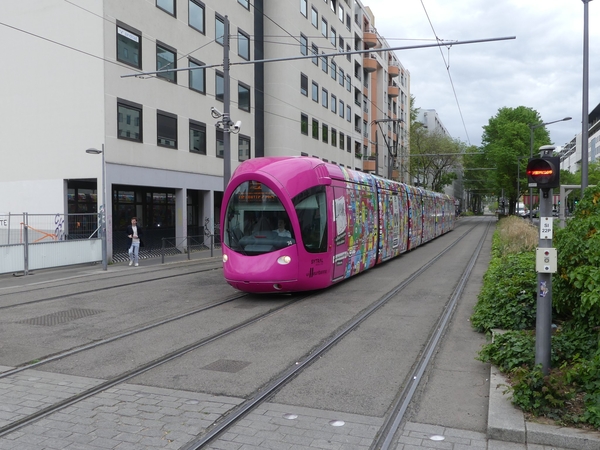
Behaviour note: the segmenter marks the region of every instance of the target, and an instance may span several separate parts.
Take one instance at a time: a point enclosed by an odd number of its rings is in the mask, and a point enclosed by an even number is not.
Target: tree
[[[417,121],[419,109],[414,106],[414,99],[412,95],[410,102],[411,107],[410,118],[411,122],[410,131],[410,170],[411,180],[419,185],[437,192],[443,192],[444,187],[451,184],[457,177],[455,169],[461,165],[461,154],[466,146],[459,141],[451,138],[439,132],[431,132],[421,123]]]
[[[482,138],[482,150],[486,167],[495,167],[495,171],[487,172],[489,187],[499,195],[503,191],[509,202],[509,213],[514,213],[517,200],[523,192],[527,191],[526,165],[530,152],[530,135],[531,131],[530,124],[540,124],[542,120],[538,112],[531,108],[521,106],[514,108],[504,107],[499,109],[497,114],[489,120],[488,125],[483,127],[484,131]],[[535,150],[541,146],[550,144],[549,134],[545,127],[539,127],[534,129],[534,156],[537,152]],[[517,182],[518,174],[521,179]],[[519,186],[521,192],[516,191]]]

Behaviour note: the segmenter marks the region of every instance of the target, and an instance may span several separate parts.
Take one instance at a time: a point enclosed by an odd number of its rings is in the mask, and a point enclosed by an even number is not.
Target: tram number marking
[[[321,258],[311,259],[311,265],[322,265],[323,263],[323,259]]]

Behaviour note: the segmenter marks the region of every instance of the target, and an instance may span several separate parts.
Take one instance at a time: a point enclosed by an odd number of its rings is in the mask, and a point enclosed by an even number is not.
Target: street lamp
[[[534,130],[537,128],[563,121],[567,121],[572,119],[572,117],[565,117],[565,118],[552,121],[548,122],[533,124],[528,124],[530,131],[530,158],[533,158],[534,134]],[[530,204],[529,206],[530,212],[529,217],[531,222],[532,220],[533,194],[533,190],[531,187],[529,190],[529,195]]]
[[[102,203],[98,209],[100,227],[100,231],[102,251],[102,268],[105,272],[107,269],[107,247],[106,224],[106,213],[105,209],[106,205],[106,189],[105,166],[105,157],[104,144],[102,144],[102,150],[91,148],[87,149],[85,153],[97,155],[97,154],[101,154],[102,158]]]
[[[517,180],[517,211],[519,207],[520,193],[520,160],[526,158],[526,156],[521,156],[517,157],[517,167],[518,171]],[[531,213],[531,199],[530,201],[530,215]]]
[[[582,136],[581,189],[581,196],[583,197],[584,191],[588,185],[588,155],[589,119],[588,117],[589,113],[588,107],[589,85],[589,43],[588,20],[588,4],[590,0],[582,0],[584,4],[584,22],[583,57],[583,84],[582,107]]]
[[[395,143],[396,148],[392,149],[390,144],[387,139],[386,135],[381,127],[381,123],[388,122],[395,122],[399,124],[405,121],[401,118],[393,119],[389,118],[387,119],[382,119],[374,120],[373,123],[378,124],[388,151],[389,158],[388,161],[388,179],[392,179],[393,166],[395,162],[395,158],[397,157],[397,139]],[[401,166],[400,170],[404,169],[402,165],[403,162],[401,158]],[[396,131],[398,135],[399,134],[397,129]]]

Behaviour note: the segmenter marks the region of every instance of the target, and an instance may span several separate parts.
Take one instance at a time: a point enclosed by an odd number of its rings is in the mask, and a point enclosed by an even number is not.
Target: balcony
[[[376,171],[376,161],[374,160],[363,160],[363,170],[366,171]]]
[[[396,77],[398,76],[400,71],[398,66],[394,65],[390,65],[388,68],[388,74],[392,77]]]
[[[399,93],[399,88],[400,87],[391,85],[389,86],[388,87],[388,96],[393,97],[398,97]]]
[[[363,67],[364,71],[369,73],[373,72],[377,70],[377,66],[378,64],[376,59],[371,57],[368,54],[364,56],[363,61]]]
[[[370,49],[376,46],[378,42],[376,32],[375,34],[374,30],[370,30],[363,33],[363,40],[366,47]]]

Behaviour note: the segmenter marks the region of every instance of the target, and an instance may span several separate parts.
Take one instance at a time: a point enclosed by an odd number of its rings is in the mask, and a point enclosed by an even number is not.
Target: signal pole
[[[535,349],[535,364],[541,364],[543,375],[549,374],[551,359],[552,306],[552,273],[557,272],[557,256],[556,249],[552,247],[553,223],[552,209],[553,187],[560,186],[560,159],[551,155],[555,146],[541,146],[541,158],[533,158],[528,162],[527,172],[530,188],[538,187],[540,192],[539,213],[540,220],[539,227],[539,241],[536,253],[537,289]]]

